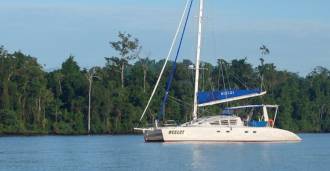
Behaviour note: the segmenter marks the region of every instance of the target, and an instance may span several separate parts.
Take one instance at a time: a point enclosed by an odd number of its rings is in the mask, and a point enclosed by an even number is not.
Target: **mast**
[[[200,61],[201,49],[202,31],[203,10],[204,8],[204,0],[200,0],[199,9],[198,26],[198,34],[197,49],[196,54],[195,71],[195,81],[194,98],[193,111],[192,116],[194,121],[195,120],[197,119],[198,103],[197,99],[199,83],[199,69]]]

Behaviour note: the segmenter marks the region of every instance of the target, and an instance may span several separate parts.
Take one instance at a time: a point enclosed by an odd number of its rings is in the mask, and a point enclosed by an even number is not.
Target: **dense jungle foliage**
[[[172,63],[167,66],[165,76],[146,116],[140,124],[139,119],[153,88],[165,60],[156,61],[139,56],[140,46],[138,40],[133,38],[129,35],[121,33],[117,42],[111,42],[110,45],[118,52],[118,56],[106,58],[104,67],[94,67],[90,69],[80,68],[72,55],[63,63],[60,69],[48,72],[38,63],[36,58],[19,52],[8,53],[4,47],[0,47],[0,134],[87,134],[87,123],[89,84],[91,83],[91,133],[96,134],[109,133],[113,134],[124,133],[132,133],[135,126],[142,126],[153,120],[159,110],[164,91],[167,76],[170,72]],[[230,61],[220,60],[214,65],[206,62],[202,63],[200,86],[202,90],[210,90],[248,88],[260,87],[261,78],[263,78],[263,88],[268,91],[267,95],[262,97],[200,109],[199,115],[217,115],[226,105],[259,104],[264,103],[280,105],[276,126],[282,128],[299,132],[330,132],[330,71],[322,67],[316,67],[311,73],[304,77],[292,72],[277,70],[275,65],[271,63],[265,63],[261,58],[261,64],[255,68],[244,58]],[[166,109],[165,119],[171,119],[181,123],[190,120],[192,109],[191,105],[193,100],[193,78],[192,61],[184,60],[177,64],[177,70],[173,81],[169,99]]]

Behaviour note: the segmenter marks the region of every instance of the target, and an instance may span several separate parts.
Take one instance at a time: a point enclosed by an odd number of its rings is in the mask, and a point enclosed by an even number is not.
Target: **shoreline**
[[[0,137],[9,137],[20,136],[25,137],[42,136],[102,136],[106,135],[115,136],[132,135],[130,136],[137,135],[144,135],[141,133],[107,133],[89,134],[68,134],[48,133],[0,133]]]
[[[25,133],[17,134],[19,133],[11,134],[6,134],[0,133],[0,138],[3,137],[32,137],[49,136],[137,136],[144,135],[141,133],[129,133],[105,134],[107,133],[101,134],[53,134],[29,133],[30,134]],[[330,134],[330,132],[294,132],[297,134]]]

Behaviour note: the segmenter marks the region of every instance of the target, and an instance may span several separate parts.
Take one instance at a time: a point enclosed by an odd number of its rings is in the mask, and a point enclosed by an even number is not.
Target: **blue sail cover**
[[[174,75],[176,71],[177,64],[177,60],[179,56],[180,52],[187,26],[189,17],[191,12],[192,6],[194,0],[190,0],[190,3],[187,15],[186,16],[185,22],[183,28],[181,36],[177,50],[176,54],[175,59],[173,62],[172,70],[171,71],[170,75],[167,80],[166,85],[166,89],[165,94],[163,98],[163,101],[160,107],[160,111],[158,114],[157,119],[159,120],[162,118],[164,118],[165,112],[165,107],[168,100],[170,90],[171,86],[174,76]]]
[[[232,90],[207,92],[198,92],[198,105],[201,106],[205,106],[222,103],[231,101],[243,99],[253,97],[264,95],[267,92],[263,92],[259,89],[252,89],[250,90]]]

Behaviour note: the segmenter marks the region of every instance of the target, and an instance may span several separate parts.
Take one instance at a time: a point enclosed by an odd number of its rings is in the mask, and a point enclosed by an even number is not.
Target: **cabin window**
[[[218,130],[217,133],[220,133],[222,131]]]
[[[228,120],[221,120],[221,125],[228,125]]]
[[[248,131],[245,131],[245,133],[248,133]]]
[[[209,124],[213,125],[220,125],[220,122],[218,121],[214,121]]]
[[[253,133],[257,133],[257,131],[253,131]]]
[[[230,125],[236,125],[237,124],[237,120],[230,120]]]
[[[228,133],[230,133],[230,131],[225,131]]]

